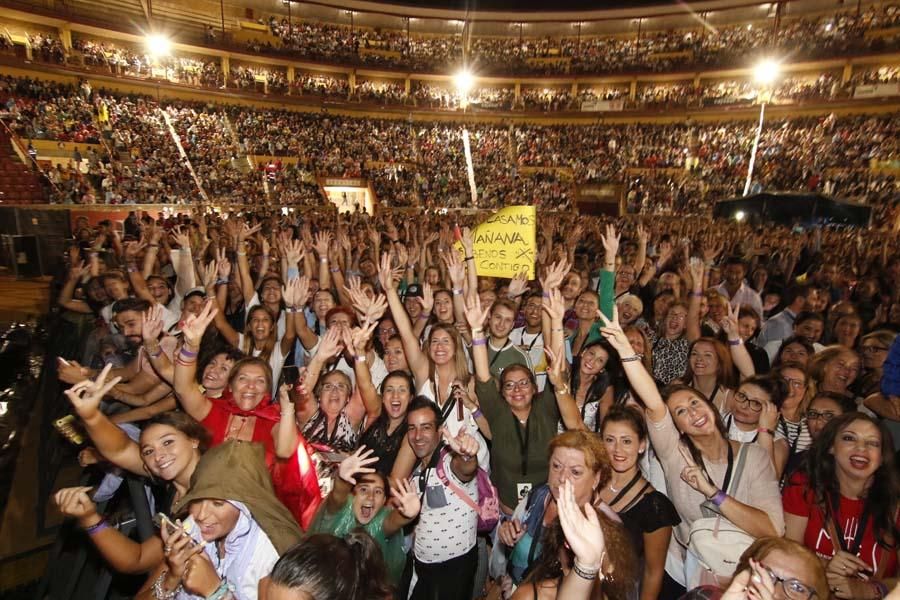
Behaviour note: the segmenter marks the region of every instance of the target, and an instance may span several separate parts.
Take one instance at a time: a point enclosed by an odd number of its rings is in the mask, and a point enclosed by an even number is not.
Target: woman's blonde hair
[[[734,576],[750,568],[750,559],[761,562],[774,551],[779,551],[788,556],[800,559],[813,575],[812,581],[801,581],[805,585],[813,587],[818,600],[828,600],[830,593],[824,568],[821,562],[814,552],[802,544],[784,537],[762,537],[753,542],[742,555],[734,572]]]

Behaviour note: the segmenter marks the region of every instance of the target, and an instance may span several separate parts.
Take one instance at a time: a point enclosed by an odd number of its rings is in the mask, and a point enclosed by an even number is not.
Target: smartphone
[[[172,535],[177,532],[178,528],[164,513],[158,512],[152,519],[154,524],[157,528],[161,530],[165,527],[167,534]]]
[[[75,416],[70,414],[56,420],[53,424],[55,429],[66,439],[71,443],[75,445],[80,446],[85,443],[85,437],[79,429],[79,423]]]
[[[287,384],[293,388],[298,383],[300,376],[298,367],[293,365],[292,365],[282,367],[281,378],[283,384]]]

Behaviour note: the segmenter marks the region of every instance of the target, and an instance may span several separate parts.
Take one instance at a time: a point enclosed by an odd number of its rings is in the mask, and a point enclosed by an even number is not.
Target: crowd
[[[560,38],[508,36],[473,37],[468,52],[469,60],[487,74],[548,75],[623,72],[663,72],[681,69],[725,68],[746,64],[748,57],[773,52],[800,60],[811,60],[854,53],[890,51],[896,47],[896,35],[866,35],[879,30],[889,30],[900,21],[896,5],[888,3],[869,6],[863,9],[805,17],[790,17],[768,22],[735,24],[701,29],[645,32],[628,37],[617,36],[575,35]],[[310,21],[294,22],[290,27],[287,20],[270,17],[268,23],[271,33],[282,41],[279,47],[251,42],[252,50],[286,53],[299,58],[346,64],[375,65],[415,71],[440,71],[456,69],[463,56],[461,35],[423,35],[417,33]]]
[[[690,218],[609,219],[538,210],[534,279],[485,277],[478,272],[490,255],[478,245],[477,216],[441,216],[437,210],[401,220],[395,213],[337,215],[333,208],[208,212],[200,205],[188,212],[156,219],[133,211],[123,223],[78,224],[57,301],[67,320],[89,323],[77,354],[61,356],[55,369],[89,442],[78,457],[90,474],[88,485],[55,492],[60,511],[74,518],[111,569],[146,577],[137,598],[479,599],[494,587],[504,599],[885,598],[897,579],[900,493],[894,441],[900,434],[900,287],[900,244],[890,233],[833,228],[795,229]],[[97,506],[117,493],[116,468],[145,478],[156,499],[159,533],[140,545],[118,531]],[[202,120],[200,107],[183,107],[189,123]],[[486,141],[496,132],[472,132]]]
[[[292,194],[294,183],[317,176],[369,178],[381,203],[389,206],[472,207],[461,124],[358,118],[328,114],[155,100],[33,80],[0,78],[0,95],[5,101],[9,125],[21,138],[99,143],[101,181],[111,171],[109,183],[94,194],[114,203],[184,201],[201,196],[266,204],[282,197],[267,189],[248,156],[296,157],[299,168],[309,176],[282,180],[278,194]],[[620,186],[630,212],[653,214],[707,214],[717,201],[742,195],[756,124],[750,121],[690,122],[673,124],[645,123],[577,125],[473,125],[468,128],[478,207],[489,208],[524,202],[563,209],[574,204],[578,185],[611,184]],[[897,157],[897,121],[894,114],[789,118],[766,121],[759,144],[751,190],[819,192],[872,205],[878,225],[893,222],[898,210],[897,180],[889,166]],[[307,186],[297,192],[305,204],[314,190]]]

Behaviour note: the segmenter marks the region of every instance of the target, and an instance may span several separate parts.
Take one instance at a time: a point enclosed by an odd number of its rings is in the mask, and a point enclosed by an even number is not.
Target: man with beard
[[[151,307],[148,301],[136,298],[126,298],[113,303],[111,312],[113,321],[126,342],[126,352],[137,355],[125,367],[111,370],[111,377],[122,377],[122,381],[113,389],[123,396],[141,396],[160,386],[169,386],[150,361],[164,358],[171,366],[177,345],[176,338],[162,334],[162,320],[160,314],[148,315]],[[76,362],[72,361],[67,364],[60,363],[58,373],[60,380],[72,384],[95,377],[98,371],[83,367]],[[144,322],[154,323],[161,331],[143,345]]]
[[[523,312],[526,325],[512,330],[509,335],[509,340],[528,357],[532,364],[538,391],[543,391],[547,377],[546,370],[547,366],[544,351],[544,343],[542,327],[542,295],[540,291],[529,294],[523,305]]]

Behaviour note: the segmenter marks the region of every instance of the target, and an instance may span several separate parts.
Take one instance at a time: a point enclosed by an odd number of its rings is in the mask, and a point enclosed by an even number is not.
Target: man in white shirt
[[[724,282],[715,288],[722,295],[729,300],[731,307],[737,310],[744,304],[754,309],[762,320],[764,316],[763,306],[760,294],[748,286],[744,280],[747,270],[746,263],[739,257],[731,257],[726,260],[723,271]]]
[[[540,292],[534,292],[527,297],[522,308],[526,325],[513,329],[509,335],[509,340],[530,358],[532,364],[538,391],[543,391],[547,377],[546,370],[547,366],[544,351],[544,342],[542,328],[542,297]]]
[[[410,405],[407,415],[407,438],[419,463],[410,478],[422,496],[422,507],[414,535],[413,556],[414,569],[406,597],[411,600],[467,600],[471,598],[478,561],[477,542],[478,513],[470,503],[479,501],[476,479],[480,441],[463,430],[455,436],[445,435],[446,446],[441,443],[440,413],[434,402],[417,397]]]

